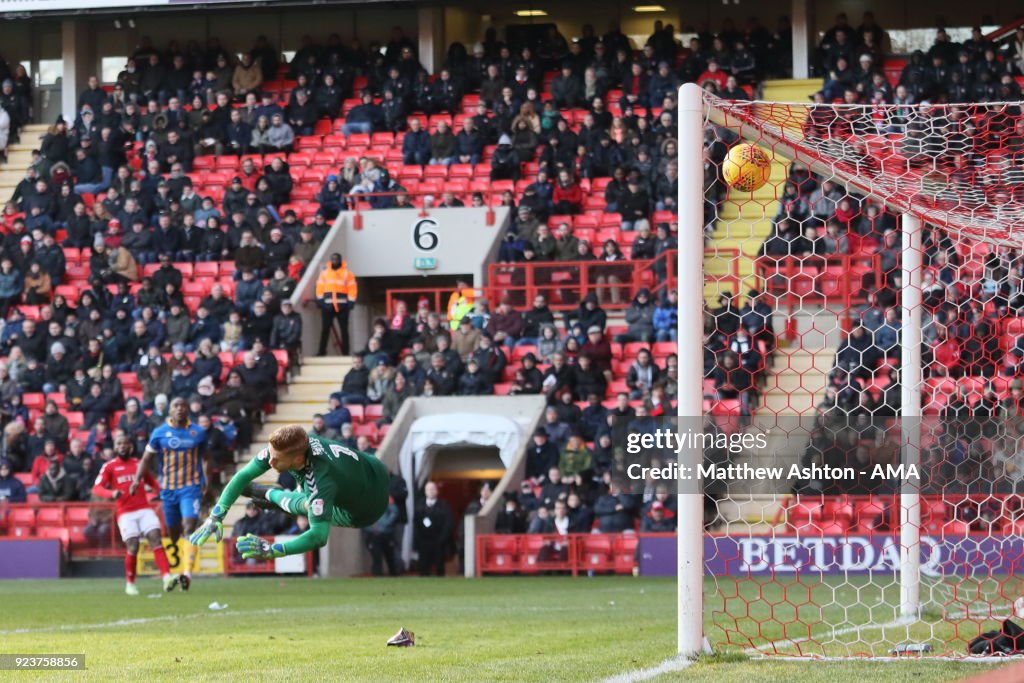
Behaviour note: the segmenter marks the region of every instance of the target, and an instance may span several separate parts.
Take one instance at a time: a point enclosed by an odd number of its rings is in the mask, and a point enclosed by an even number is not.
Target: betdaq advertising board
[[[704,539],[704,572],[709,575],[761,575],[804,572],[830,574],[898,571],[900,562],[900,541],[898,536],[878,535],[825,536],[819,535],[730,536],[707,534]],[[964,575],[982,566],[987,574],[1017,573],[1024,568],[1024,537],[1008,535],[970,534],[963,536],[921,536],[921,574],[928,576]],[[676,576],[676,536],[667,534],[652,535],[641,535],[639,543],[640,574],[646,576]]]
[[[0,579],[30,579],[59,578],[61,573],[62,550],[60,541],[55,539],[0,539]]]

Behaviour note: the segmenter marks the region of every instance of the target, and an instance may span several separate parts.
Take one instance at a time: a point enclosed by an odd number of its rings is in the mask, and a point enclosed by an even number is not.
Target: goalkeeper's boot
[[[163,586],[163,590],[166,592],[172,592],[177,585],[179,581],[179,576],[172,574],[167,574],[162,578]]]
[[[187,574],[182,574],[178,579],[178,584],[183,592],[188,592],[190,587],[191,581],[191,577]]]
[[[125,591],[126,595],[131,596],[140,596],[140,591],[134,583],[126,583]]]
[[[242,490],[241,495],[249,497],[256,506],[265,510],[279,510],[278,506],[269,501],[267,494],[272,490],[280,490],[283,488],[276,484],[263,484],[252,482]]]

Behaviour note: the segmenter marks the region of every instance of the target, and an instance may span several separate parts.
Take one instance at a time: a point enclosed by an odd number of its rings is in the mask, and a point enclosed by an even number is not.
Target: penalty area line
[[[682,671],[696,663],[696,659],[676,656],[667,659],[657,666],[624,672],[605,679],[600,683],[635,683],[650,680],[664,674]]]
[[[113,621],[87,624],[68,624],[46,627],[31,627],[0,630],[0,636],[39,633],[62,632],[70,632],[97,629],[111,629],[156,623],[192,620],[205,617],[221,618],[226,617],[274,614],[285,612],[323,610],[324,608],[314,607],[312,608],[270,608],[259,610],[192,613],[141,618],[123,619]]]

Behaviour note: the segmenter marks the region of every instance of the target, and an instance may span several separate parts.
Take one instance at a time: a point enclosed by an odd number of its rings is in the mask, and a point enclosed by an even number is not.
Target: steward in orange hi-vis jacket
[[[319,275],[316,286],[316,295],[322,316],[322,325],[318,353],[319,357],[325,355],[332,326],[337,319],[340,330],[342,355],[347,355],[350,351],[348,323],[349,312],[357,297],[357,286],[356,279],[338,252],[330,256],[330,262]]]

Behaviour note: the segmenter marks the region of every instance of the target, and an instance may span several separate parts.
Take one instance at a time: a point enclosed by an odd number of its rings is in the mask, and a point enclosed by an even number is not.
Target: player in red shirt
[[[170,573],[168,560],[162,544],[160,522],[149,503],[149,496],[159,494],[159,484],[150,472],[144,472],[141,481],[151,489],[148,495],[145,487],[138,487],[134,493],[130,492],[139,464],[133,442],[125,436],[117,436],[114,446],[116,457],[102,467],[92,490],[95,496],[116,500],[116,519],[122,538],[127,548],[125,558],[126,594],[133,596],[140,595],[135,583],[139,537],[144,535],[153,551],[155,561],[161,573],[164,590],[170,592],[177,586],[178,577]]]

